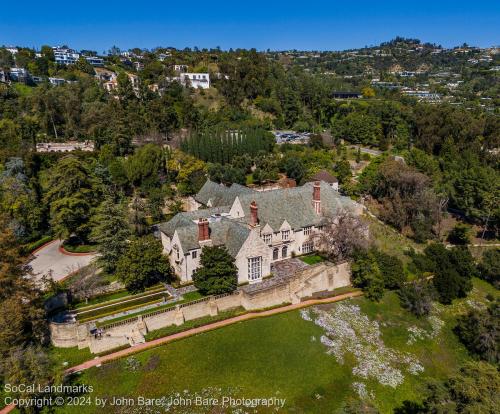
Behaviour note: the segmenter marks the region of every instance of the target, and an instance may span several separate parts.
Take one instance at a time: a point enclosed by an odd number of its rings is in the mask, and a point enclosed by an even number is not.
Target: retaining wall
[[[349,285],[350,268],[348,263],[334,265],[327,263],[322,263],[309,267],[289,278],[266,284],[244,287],[233,293],[207,297],[192,302],[181,304],[171,308],[152,311],[144,315],[124,320],[103,327],[104,334],[99,343],[99,351],[107,350],[107,342],[111,350],[115,345],[111,338],[128,338],[139,333],[143,335],[150,331],[173,325],[181,325],[186,321],[208,316],[214,316],[221,312],[240,307],[250,310],[262,309],[287,303],[297,303],[303,298],[311,296],[315,293],[329,291]],[[94,339],[90,337],[88,325],[84,324],[72,323],[61,324],[51,323],[50,327],[52,344],[58,347],[70,347],[79,346],[79,348],[89,346]],[[98,348],[91,345],[91,350]]]

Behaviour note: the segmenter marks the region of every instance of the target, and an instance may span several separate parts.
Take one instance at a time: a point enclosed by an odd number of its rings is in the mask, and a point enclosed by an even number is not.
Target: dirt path
[[[65,371],[68,374],[84,370],[133,354],[156,347],[174,341],[192,336],[201,333],[213,330],[239,322],[278,314],[319,304],[330,303],[339,301],[363,295],[361,291],[356,291],[324,299],[314,299],[261,312],[252,312],[185,331],[144,343],[100,357],[85,362],[76,366],[70,368]]]

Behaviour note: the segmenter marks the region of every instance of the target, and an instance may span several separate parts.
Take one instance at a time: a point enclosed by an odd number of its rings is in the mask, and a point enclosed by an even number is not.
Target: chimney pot
[[[209,240],[209,224],[208,220],[204,218],[200,218],[198,222],[198,241],[202,241]]]
[[[256,202],[254,201],[252,201],[250,205],[250,212],[251,218],[250,216],[252,226],[257,226],[259,222],[258,213],[258,207]]]
[[[321,184],[319,181],[315,181],[317,182],[314,182],[313,191],[313,206],[316,213],[316,214],[320,214],[321,212]]]

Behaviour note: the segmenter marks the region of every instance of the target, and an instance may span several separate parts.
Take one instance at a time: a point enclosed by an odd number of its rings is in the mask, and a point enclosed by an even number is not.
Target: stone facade
[[[308,254],[315,251],[311,236],[320,231],[325,219],[347,210],[356,215],[362,214],[362,206],[348,198],[342,196],[326,182],[308,183],[302,187],[256,192],[244,187],[235,185],[227,187],[209,181],[193,199],[210,207],[176,215],[172,220],[159,226],[163,250],[182,283],[190,283],[193,274],[199,265],[203,247],[208,245],[225,246],[237,265],[239,283],[258,283],[270,274],[270,264],[298,255]]]
[[[275,278],[267,280],[263,283],[244,286],[233,293],[208,297],[166,309],[154,311],[144,315],[117,322],[104,327],[104,333],[99,340],[90,334],[90,325],[74,323],[51,323],[50,328],[52,344],[57,347],[89,347],[91,352],[96,353],[105,352],[124,345],[144,342],[144,335],[148,332],[172,325],[181,325],[186,321],[208,316],[214,316],[221,312],[240,307],[250,311],[290,303],[296,303],[317,293],[329,291],[349,285],[350,268],[348,262],[337,265],[326,263],[321,263],[314,266],[308,266],[298,272],[290,274],[283,278]]]

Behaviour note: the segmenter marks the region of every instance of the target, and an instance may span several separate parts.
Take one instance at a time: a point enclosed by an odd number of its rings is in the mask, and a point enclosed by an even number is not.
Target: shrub
[[[498,288],[500,284],[500,250],[498,249],[484,251],[482,256],[482,260],[478,267],[478,272],[480,277],[485,280],[491,283]]]
[[[402,261],[398,258],[385,253],[378,250],[375,250],[374,254],[381,272],[382,278],[384,282],[384,287],[388,289],[397,289],[401,287],[404,282],[405,282],[406,278]]]
[[[448,241],[453,244],[461,245],[465,245],[469,244],[470,240],[470,230],[468,226],[462,223],[458,223],[450,232],[448,236]]]
[[[500,307],[498,302],[491,304],[489,308],[483,311],[473,310],[466,315],[460,318],[456,327],[455,332],[461,341],[472,354],[491,363],[498,363],[500,359],[499,342],[500,344]]]
[[[398,291],[398,295],[402,307],[406,309],[418,317],[425,316],[429,314],[432,308],[432,301],[434,293],[430,283],[424,280],[413,281],[401,287],[402,288]]]

